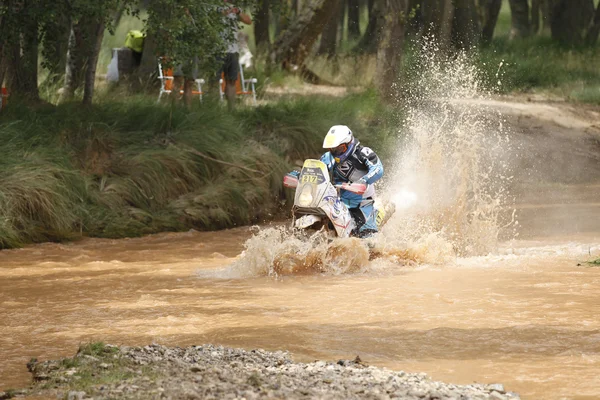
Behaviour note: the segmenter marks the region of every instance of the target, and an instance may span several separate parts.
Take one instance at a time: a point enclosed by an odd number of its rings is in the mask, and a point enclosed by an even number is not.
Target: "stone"
[[[497,384],[491,384],[487,385],[487,388],[490,390],[494,390],[501,393],[505,393],[505,390],[503,385],[501,384],[495,383]]]
[[[354,361],[343,360],[333,363],[319,360],[308,364],[292,362],[287,353],[272,353],[262,350],[247,351],[210,345],[196,346],[186,348],[151,345],[151,346],[127,348],[125,353],[122,347],[116,355],[126,363],[148,366],[128,369],[128,378],[95,386],[88,390],[87,396],[96,399],[116,398],[191,399],[210,398],[235,399],[282,398],[299,399],[303,396],[328,399],[363,398],[379,399],[400,398],[410,400],[461,399],[519,400],[519,395],[503,393],[504,388],[501,384],[489,385],[480,384],[456,385],[431,380],[427,375],[394,371],[367,365],[358,357]],[[52,371],[58,390],[64,393],[78,376],[75,368]],[[35,363],[35,370],[42,376],[54,362]],[[115,365],[103,362],[99,366],[110,371]],[[80,392],[69,392],[74,400],[79,399]],[[71,377],[69,382],[62,382],[64,377]],[[45,397],[52,397],[48,392]]]
[[[507,397],[500,393],[494,390],[494,391],[491,392],[489,397],[490,399],[491,400],[507,400]]]
[[[69,391],[67,396],[67,400],[83,400],[86,395],[86,392],[80,391]]]

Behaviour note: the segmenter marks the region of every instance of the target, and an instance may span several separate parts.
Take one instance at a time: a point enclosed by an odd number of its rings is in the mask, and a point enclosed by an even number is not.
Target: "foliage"
[[[154,35],[158,46],[158,53],[168,55],[171,61],[176,64],[183,63],[186,75],[191,74],[194,67],[190,61],[196,59],[205,60],[213,60],[213,66],[219,53],[223,53],[225,49],[225,43],[222,32],[227,32],[227,20],[221,16],[222,0],[207,0],[200,2],[192,0],[157,0],[149,3],[146,27],[148,33]],[[231,29],[226,40],[232,40]]]

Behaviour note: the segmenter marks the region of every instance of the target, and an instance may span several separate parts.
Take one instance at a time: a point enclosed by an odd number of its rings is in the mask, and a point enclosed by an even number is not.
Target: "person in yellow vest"
[[[130,30],[127,34],[125,42],[125,47],[129,48],[132,52],[133,57],[136,67],[140,65],[144,46],[144,42],[146,35],[142,31],[136,30]]]

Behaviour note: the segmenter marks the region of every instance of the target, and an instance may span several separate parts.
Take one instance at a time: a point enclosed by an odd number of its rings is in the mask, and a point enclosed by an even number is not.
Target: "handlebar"
[[[360,194],[361,195],[365,193],[367,189],[367,185],[366,184],[356,183],[348,184],[350,183],[341,183],[343,184],[334,185],[336,188],[346,190],[356,194]]]

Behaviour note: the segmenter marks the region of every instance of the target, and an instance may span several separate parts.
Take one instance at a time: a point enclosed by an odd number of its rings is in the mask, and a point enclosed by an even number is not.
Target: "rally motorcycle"
[[[319,160],[307,159],[304,163],[301,171],[298,176],[290,173],[284,176],[283,183],[285,187],[296,188],[292,210],[292,227],[302,230],[314,229],[328,231],[335,236],[343,238],[356,236],[356,224],[348,208],[339,197],[339,189],[347,190],[360,195],[364,194],[368,185],[360,183],[344,183],[336,186],[332,183],[326,164]],[[396,210],[392,202],[384,207],[376,209],[376,222],[379,230]]]

